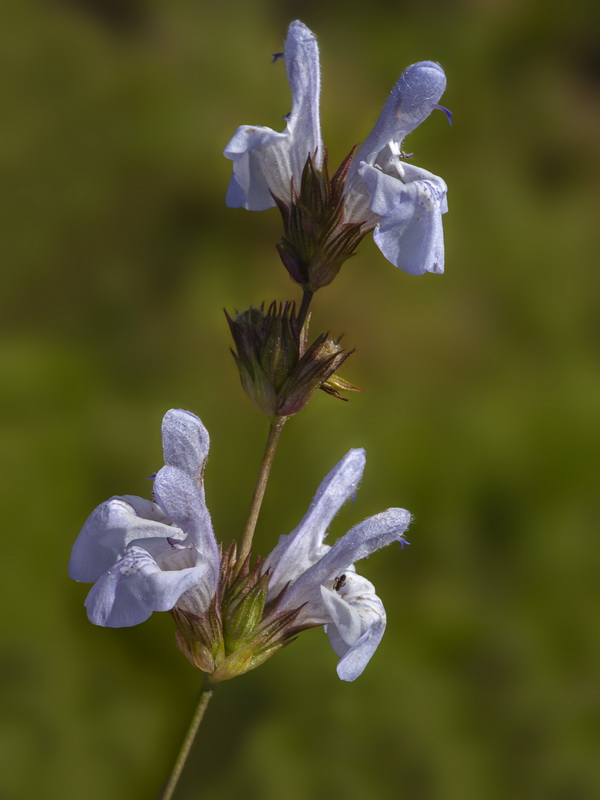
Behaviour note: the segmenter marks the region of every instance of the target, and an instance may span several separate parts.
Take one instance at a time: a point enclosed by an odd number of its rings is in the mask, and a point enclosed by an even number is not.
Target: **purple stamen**
[[[453,114],[449,109],[438,104],[434,104],[432,108],[440,110],[445,113],[446,116],[450,125],[451,127],[453,123],[452,119],[453,117]]]
[[[279,53],[274,53],[272,56],[272,63],[274,63],[279,60],[279,59],[284,57],[284,53],[282,52],[277,52]]]
[[[147,480],[154,480],[156,477],[157,473],[152,473],[152,474],[145,479]]]
[[[403,538],[400,538],[399,541],[402,551],[406,545],[408,545],[412,544]]]

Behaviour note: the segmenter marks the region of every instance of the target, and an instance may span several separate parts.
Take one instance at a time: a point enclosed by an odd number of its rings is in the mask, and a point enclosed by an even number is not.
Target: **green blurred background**
[[[222,311],[297,294],[273,251],[280,229],[277,211],[254,214],[223,206],[231,166],[220,153],[239,123],[258,123],[282,129],[290,103],[283,63],[270,64],[292,18],[301,17],[320,37],[323,72],[323,130],[334,164],[366,136],[401,69],[418,59],[440,60],[449,75],[444,103],[454,111],[454,127],[436,113],[407,141],[416,163],[443,176],[449,185],[446,275],[412,278],[388,265],[369,238],[315,304],[314,328],[343,332],[356,353],[342,373],[366,390],[345,405],[321,394],[285,430],[256,539],[261,554],[297,523],[325,472],[352,446],[366,446],[369,464],[356,503],[345,507],[332,526],[333,539],[359,520],[393,504],[414,512],[410,549],[391,548],[360,565],[388,607],[388,632],[365,674],[353,685],[337,680],[334,656],[322,631],[309,631],[265,666],[218,689],[177,798],[344,798],[592,800],[600,797],[598,464],[600,395],[598,237],[600,82],[599,16],[594,3],[493,0],[331,2],[88,0],[37,3],[11,0],[3,4],[0,137],[2,274],[0,351],[4,537],[2,591],[0,798],[143,799],[158,796],[197,697],[199,677],[175,647],[172,620],[165,613],[132,630],[99,629],[87,623],[83,606],[87,587],[68,581],[66,567],[72,542],[92,507],[116,493],[149,495],[148,475],[161,465],[159,427],[163,411],[178,406],[198,412],[213,437],[206,490],[218,537],[227,542],[240,534],[267,428],[239,388]]]

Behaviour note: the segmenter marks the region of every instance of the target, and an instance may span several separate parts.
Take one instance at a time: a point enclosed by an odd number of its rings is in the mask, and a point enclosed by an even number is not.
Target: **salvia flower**
[[[363,450],[351,450],[323,481],[305,517],[292,533],[281,538],[269,557],[250,568],[248,559],[241,565],[236,562],[235,544],[222,555],[215,539],[204,497],[203,476],[210,439],[200,420],[188,411],[170,410],[164,417],[162,430],[165,464],[155,477],[154,502],[131,496],[115,497],[100,505],[88,518],[73,547],[68,574],[77,581],[95,582],[86,599],[88,617],[93,623],[110,627],[128,627],[145,621],[153,611],[171,611],[177,627],[177,643],[194,666],[208,673],[213,683],[232,678],[258,666],[305,628],[324,625],[334,650],[340,657],[337,673],[342,680],[354,680],[361,673],[381,640],[385,627],[385,610],[371,583],[355,573],[354,563],[396,540],[401,543],[411,515],[403,509],[390,509],[359,524],[330,547],[324,543],[329,523],[344,502],[355,494],[366,459]]]
[[[283,592],[277,605],[280,611],[300,609],[294,624],[299,628],[324,625],[333,649],[340,658],[337,668],[338,677],[351,682],[360,675],[381,641],[386,625],[385,610],[371,583],[356,573],[353,563],[396,541],[406,545],[404,534],[412,517],[406,509],[393,508],[369,518],[354,527],[331,547],[325,543],[328,526],[342,505],[355,494],[365,466],[365,450],[352,448],[322,482],[304,518],[291,534],[282,536],[263,566],[270,574],[268,600]]]
[[[308,156],[314,157],[316,166],[320,167],[323,156],[319,110],[320,80],[319,52],[315,35],[301,22],[295,21],[290,25],[285,45],[285,60],[288,79],[292,92],[292,109],[287,118],[287,126],[282,134],[267,127],[246,125],[239,128],[225,149],[224,155],[233,161],[233,172],[226,200],[228,207],[243,207],[250,210],[264,210],[274,205],[273,195],[283,200],[290,200],[292,180],[298,185]]]
[[[201,615],[206,612],[217,589],[220,571],[220,557],[204,495],[203,472],[209,449],[209,435],[199,419],[189,412],[171,409],[165,416],[162,425],[162,436],[165,464],[154,478],[154,502],[135,496],[113,497],[96,508],[85,523],[73,547],[69,567],[69,577],[82,582],[95,582],[86,600],[88,617],[94,624],[111,627],[126,627],[142,623],[155,611],[168,611],[178,603]]]
[[[447,211],[446,185],[441,178],[404,160],[401,141],[436,109],[446,86],[445,72],[438,64],[426,60],[408,67],[401,76],[388,99],[373,130],[355,157],[345,176],[343,209],[334,232],[339,235],[344,225],[352,227],[353,244],[368,231],[373,230],[375,243],[391,263],[409,273],[444,272],[444,251],[441,215]],[[278,134],[266,127],[241,126],[223,152],[234,163],[233,174],[226,200],[228,206],[259,210],[273,206],[276,199],[280,209],[292,203],[301,183],[303,167],[310,157],[313,168],[322,169],[325,156],[319,129],[319,99],[320,87],[318,50],[315,37],[300,21],[290,24],[285,46],[285,59],[293,99],[292,110],[285,133]],[[290,265],[283,260],[294,280],[294,262]]]
[[[377,219],[373,235],[376,244],[390,262],[408,273],[417,275],[427,272],[444,272],[444,247],[441,215],[447,211],[446,184],[441,178],[417,166],[403,161],[402,140],[429,116],[443,94],[446,84],[445,72],[438,64],[425,61],[410,66],[402,74],[386,103],[373,130],[358,152],[350,168],[347,180],[346,214],[349,219]]]

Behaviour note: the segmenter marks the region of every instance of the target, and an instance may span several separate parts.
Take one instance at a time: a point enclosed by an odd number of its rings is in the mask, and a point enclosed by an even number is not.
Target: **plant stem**
[[[282,429],[287,420],[286,416],[274,417],[270,425],[269,434],[254,493],[244,529],[236,570],[238,572],[251,551],[253,537],[275,453]]]
[[[196,709],[185,737],[173,769],[163,793],[161,800],[171,800],[184,767],[194,740],[203,717],[209,701],[213,693],[213,689],[207,679],[202,692]]]
[[[298,320],[299,328],[302,328],[306,319],[311,301],[314,293],[313,290],[308,289],[304,289],[300,308],[298,314]]]

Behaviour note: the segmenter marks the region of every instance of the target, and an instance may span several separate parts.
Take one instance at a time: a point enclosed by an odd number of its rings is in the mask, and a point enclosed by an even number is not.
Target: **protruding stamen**
[[[446,116],[450,125],[451,127],[453,123],[453,113],[447,108],[438,104],[434,104],[432,108],[442,111]]]

